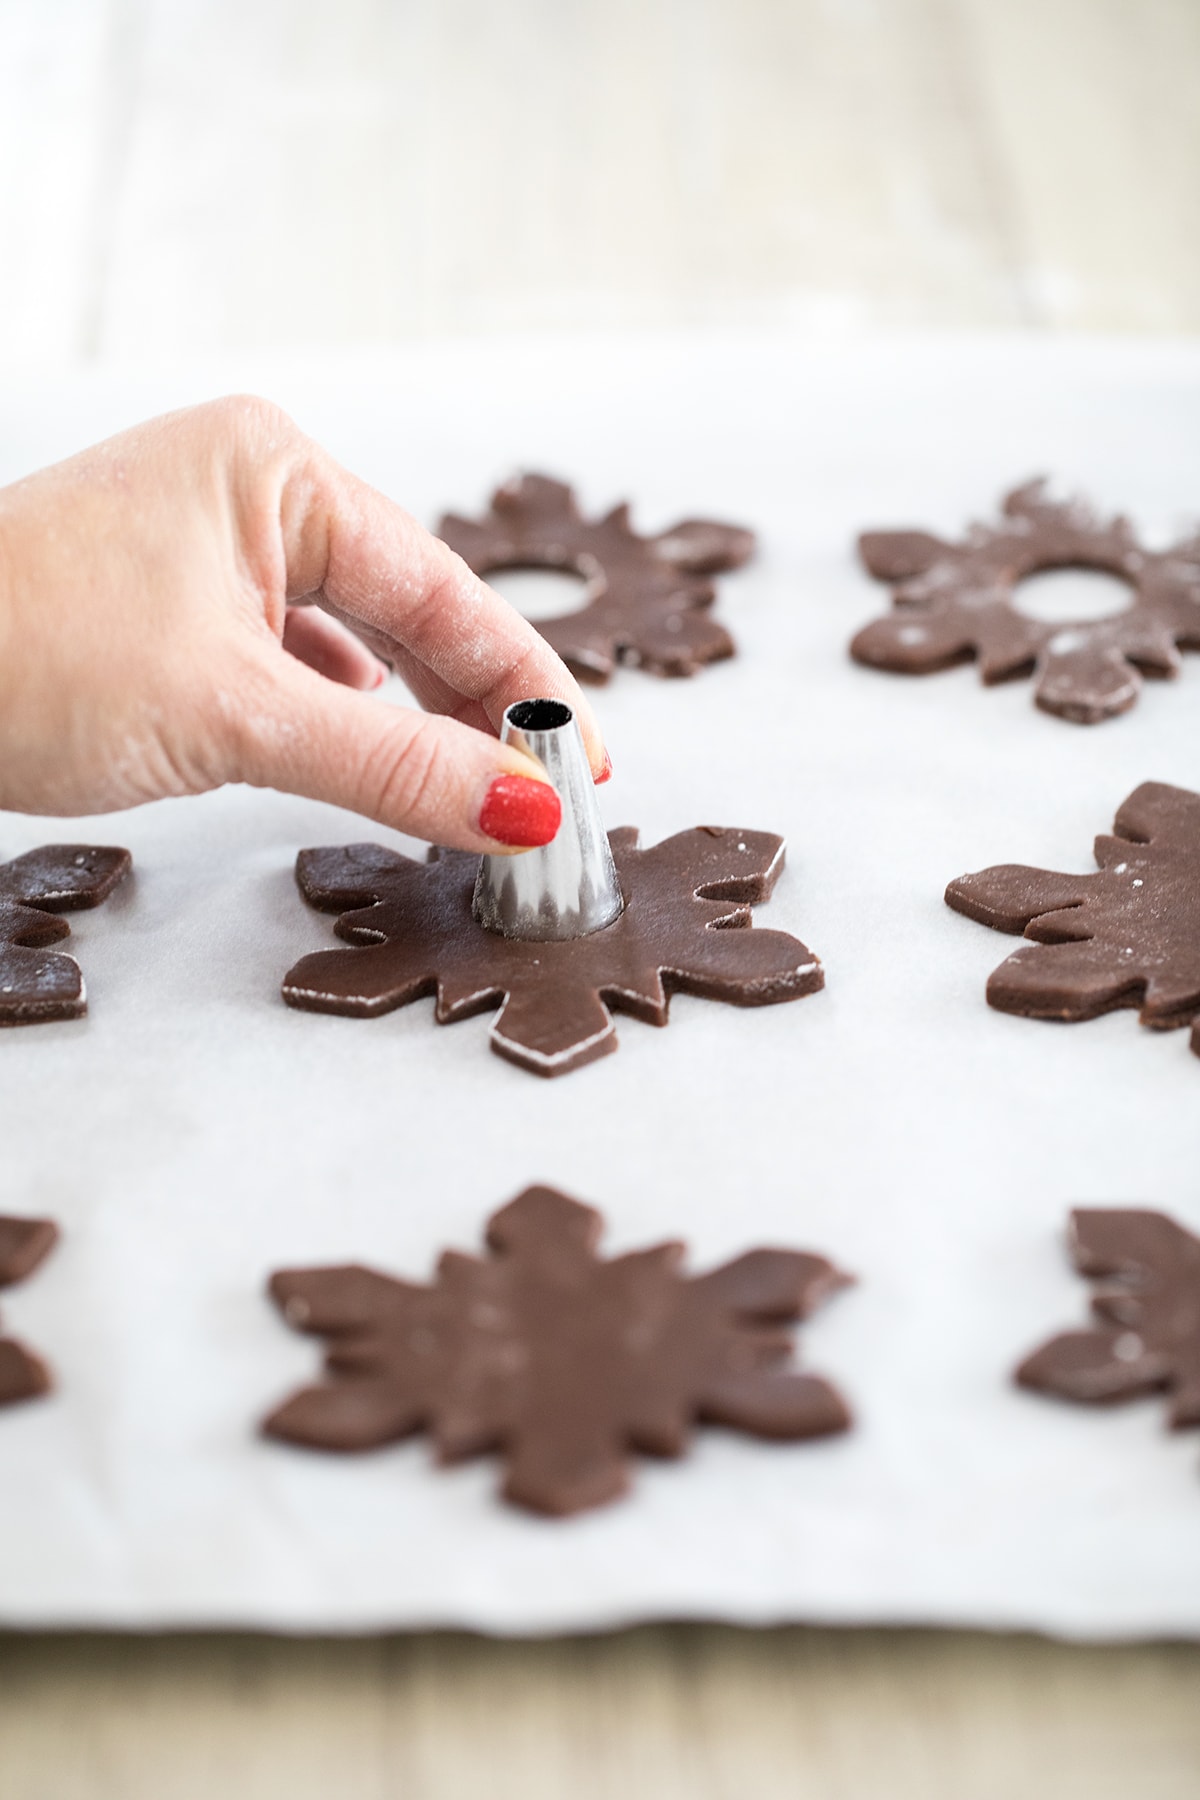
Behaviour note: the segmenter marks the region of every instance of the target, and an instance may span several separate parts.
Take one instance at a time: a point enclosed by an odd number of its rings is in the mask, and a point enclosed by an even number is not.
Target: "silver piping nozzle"
[[[500,739],[540,760],[560,798],[563,819],[552,843],[512,855],[483,855],[474,890],[473,912],[480,925],[505,937],[538,941],[568,939],[588,935],[612,923],[622,912],[624,903],[579,727],[571,707],[556,699],[536,698],[514,703],[505,713]]]

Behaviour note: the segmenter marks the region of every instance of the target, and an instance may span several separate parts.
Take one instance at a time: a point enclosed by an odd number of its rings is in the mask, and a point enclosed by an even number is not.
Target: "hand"
[[[594,774],[603,780],[608,761],[591,711],[568,671],[535,630],[402,509],[342,469],[277,409],[257,399],[231,398],[153,421],[0,491],[0,808],[59,815],[101,812],[241,781],[332,802],[419,837],[479,852],[549,841],[559,822],[558,800],[539,763],[496,740],[504,708],[518,699],[543,695],[562,699],[576,711]],[[374,651],[395,667],[427,712],[400,709],[363,695],[385,678]]]

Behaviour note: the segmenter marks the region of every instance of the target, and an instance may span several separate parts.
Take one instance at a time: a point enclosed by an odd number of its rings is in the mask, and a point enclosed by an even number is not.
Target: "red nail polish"
[[[496,778],[488,788],[479,817],[479,829],[494,841],[513,847],[538,847],[548,844],[555,836],[561,823],[562,811],[558,794],[550,784],[523,777],[510,775]]]
[[[594,785],[602,785],[612,777],[613,769],[611,758],[606,749],[604,764],[600,773],[594,777]]]

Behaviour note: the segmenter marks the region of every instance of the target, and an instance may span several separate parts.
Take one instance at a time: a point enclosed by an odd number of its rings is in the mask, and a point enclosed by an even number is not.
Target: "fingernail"
[[[376,689],[384,684],[387,678],[388,671],[384,665],[380,663],[375,672],[375,679],[373,685]]]
[[[513,847],[540,847],[552,841],[558,831],[562,815],[561,803],[557,792],[549,783],[507,774],[493,780],[486,793],[479,817],[479,829],[496,842]]]
[[[611,758],[606,749],[603,768],[600,773],[594,777],[594,785],[602,785],[612,777],[613,769]]]

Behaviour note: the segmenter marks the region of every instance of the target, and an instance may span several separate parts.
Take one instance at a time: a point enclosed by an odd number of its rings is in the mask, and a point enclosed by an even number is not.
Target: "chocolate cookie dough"
[[[364,1017],[381,1013],[436,994],[435,1019],[444,1024],[500,1007],[490,1034],[493,1050],[544,1077],[566,1073],[617,1048],[612,1011],[627,1012],[651,1024],[666,1025],[670,994],[680,991],[747,1007],[795,999],[823,986],[821,965],[799,940],[781,932],[751,929],[751,904],[768,898],[783,864],[783,840],[774,834],[700,826],[643,851],[634,828],[621,828],[609,834],[626,908],[614,923],[585,937],[547,943],[508,939],[484,929],[471,914],[478,858],[466,852],[433,850],[424,864],[371,843],[300,852],[296,880],[309,904],[340,915],[334,931],[356,948],[311,953],[284,978],[283,997],[294,1008]]]
[[[850,653],[859,663],[899,673],[924,674],[977,658],[986,685],[1033,673],[1035,703],[1042,709],[1076,723],[1094,724],[1129,709],[1137,700],[1144,675],[1167,677],[1178,674],[1182,648],[1200,649],[1200,534],[1159,553],[1142,546],[1126,518],[1102,520],[1081,502],[1059,503],[1046,498],[1045,484],[1037,480],[1006,495],[999,525],[972,524],[962,542],[950,543],[919,530],[869,531],[859,538],[859,552],[870,575],[893,586],[894,612],[866,626],[853,640]],[[1115,616],[1082,623],[1045,623],[1021,614],[1013,600],[1019,582],[1036,573],[1059,569],[1086,569],[1108,573],[1129,583],[1132,605]]]
[[[447,514],[437,533],[481,576],[512,568],[542,568],[580,575],[588,584],[586,605],[572,614],[537,622],[536,627],[580,678],[606,682],[618,663],[637,665],[659,675],[690,676],[706,664],[734,654],[732,638],[707,615],[717,593],[706,576],[743,565],[754,551],[754,534],[744,529],[707,520],[686,520],[651,538],[634,532],[626,503],[596,521],[583,519],[569,485],[529,473],[496,490],[488,513],[478,521]]]
[[[1168,1397],[1168,1422],[1172,1428],[1200,1425],[1200,1239],[1163,1213],[1141,1209],[1078,1210],[1071,1213],[1070,1251],[1075,1267],[1086,1277],[1106,1283],[1092,1297],[1093,1329],[1058,1334],[1029,1356],[1015,1372],[1018,1384],[1081,1403],[1110,1403],[1161,1390]]]
[[[1192,1025],[1191,1049],[1200,1055],[1200,794],[1154,782],[1136,788],[1117,813],[1113,835],[1095,840],[1096,874],[1069,875],[1016,865],[997,866],[950,882],[944,898],[952,908],[994,929],[1023,935],[1035,943],[1017,949],[991,974],[986,990],[990,1006],[1027,1017],[1080,1021],[1119,1007],[1139,1007],[1141,1023],[1161,1030]]]
[[[65,953],[47,952],[46,947],[71,935],[62,913],[93,908],[102,903],[129,871],[132,861],[126,849],[50,844],[0,865],[0,1027],[79,1017],[87,1011],[83,977],[77,962]]]
[[[0,1216],[0,1287],[11,1286],[25,1279],[47,1256],[58,1239],[57,1227],[51,1221]],[[49,1391],[52,1381],[49,1369],[39,1357],[15,1340],[0,1337],[0,1406],[37,1397]]]
[[[632,1452],[679,1457],[696,1422],[722,1424],[763,1438],[793,1440],[843,1431],[851,1421],[845,1403],[827,1381],[792,1369],[790,1323],[805,1317],[848,1279],[822,1257],[788,1250],[756,1249],[698,1278],[683,1274],[684,1244],[670,1241],[605,1262],[595,1253],[604,1225],[599,1213],[548,1187],[531,1187],[489,1220],[486,1259],[445,1250],[432,1286],[415,1285],[360,1266],[279,1272],[268,1289],[290,1325],[327,1338],[324,1383],[297,1392],[263,1422],[266,1434],[319,1449],[358,1452],[427,1430],[443,1464],[496,1450],[505,1460],[504,1498],[538,1512],[561,1516],[609,1501],[627,1490]]]

